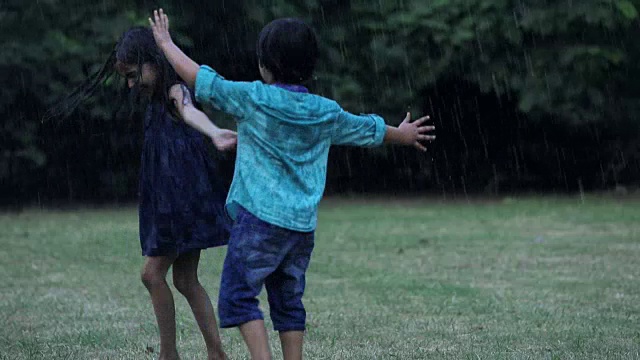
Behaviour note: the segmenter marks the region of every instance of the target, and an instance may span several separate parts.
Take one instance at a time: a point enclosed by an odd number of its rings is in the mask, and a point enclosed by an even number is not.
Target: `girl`
[[[224,359],[214,311],[209,296],[199,282],[197,272],[201,249],[225,245],[228,240],[230,225],[224,212],[224,204],[227,193],[218,175],[214,161],[208,154],[204,137],[193,129],[197,129],[211,139],[218,150],[227,150],[236,147],[237,135],[234,131],[220,129],[211,123],[204,113],[194,108],[182,115],[176,110],[191,102],[187,88],[179,84],[178,77],[156,44],[151,29],[136,26],[124,33],[103,68],[70,96],[61,108],[72,109],[90,94],[115,71],[126,79],[126,85],[137,100],[148,104],[144,118],[144,142],[142,152],[140,179],[139,229],[142,254],[146,258],[140,277],[150,294],[160,333],[160,360],[177,359],[175,313],[172,293],[166,281],[167,272],[173,265],[173,281],[176,288],[188,301],[205,341],[209,359]]]

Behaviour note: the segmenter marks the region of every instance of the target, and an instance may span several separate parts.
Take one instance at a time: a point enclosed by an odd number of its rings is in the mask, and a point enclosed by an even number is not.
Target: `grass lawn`
[[[305,302],[309,316],[305,352],[307,359],[640,359],[640,201],[591,196],[585,199],[548,197],[465,202],[419,201],[325,201],[321,207],[315,250],[309,271]],[[0,216],[0,359],[152,359],[157,357],[158,337],[149,297],[138,277],[143,260],[139,248],[136,208],[124,208],[53,211],[32,210]],[[205,355],[204,344],[185,300],[174,291],[177,310],[178,344],[182,359],[201,359]],[[215,302],[225,248],[204,251],[200,269],[200,279]],[[236,329],[222,331],[223,343],[232,359],[248,359],[248,354]],[[276,360],[281,357],[276,333],[269,332]],[[262,294],[262,306],[266,308],[266,297]]]

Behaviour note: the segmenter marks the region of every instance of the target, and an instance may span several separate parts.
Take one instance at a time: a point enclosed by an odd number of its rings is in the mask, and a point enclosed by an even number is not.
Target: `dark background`
[[[210,65],[231,80],[258,80],[255,40],[259,31],[270,19],[294,15],[312,23],[321,41],[321,56],[311,90],[336,100],[352,113],[373,112],[382,115],[390,125],[398,125],[408,109],[416,116],[431,114],[438,138],[425,155],[412,149],[387,146],[373,149],[338,147],[331,149],[327,194],[452,194],[561,193],[636,188],[640,180],[640,163],[638,80],[640,76],[638,0],[526,1],[487,0],[401,1],[276,0],[270,1],[102,1],[56,0],[40,1],[2,0],[0,8],[0,205],[15,206],[78,203],[114,203],[135,201],[141,140],[141,120],[122,110],[121,79],[113,78],[68,119],[43,121],[45,111],[102,66],[119,35],[132,25],[145,25],[152,10],[162,5],[171,18],[174,37],[197,62]],[[225,178],[230,181],[234,156],[212,153],[220,158]],[[231,119],[211,112],[212,119],[233,127]]]

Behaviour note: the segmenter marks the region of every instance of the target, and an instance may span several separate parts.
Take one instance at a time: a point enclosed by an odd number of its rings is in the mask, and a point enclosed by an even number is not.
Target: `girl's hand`
[[[154,10],[153,15],[153,20],[150,16],[149,22],[152,29],[154,38],[157,44],[160,49],[164,49],[168,45],[173,43],[171,36],[169,32],[169,20],[166,14],[164,13],[162,8],[158,10]]]
[[[398,127],[402,135],[402,143],[405,145],[413,146],[422,151],[426,151],[426,147],[419,142],[422,141],[433,141],[436,137],[432,135],[426,135],[426,133],[435,130],[435,126],[420,126],[431,117],[425,116],[416,120],[411,123],[411,114],[408,112],[404,120]]]
[[[216,133],[212,138],[212,141],[215,147],[220,151],[226,151],[234,149],[237,145],[237,133],[233,131],[224,129],[220,129]]]

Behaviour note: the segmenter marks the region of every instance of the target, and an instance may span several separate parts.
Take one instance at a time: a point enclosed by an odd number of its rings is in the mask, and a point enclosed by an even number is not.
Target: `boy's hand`
[[[181,84],[175,84],[170,88],[169,93],[169,97],[176,107],[179,108],[184,98],[183,92],[181,86]]]
[[[225,151],[234,149],[237,145],[237,133],[233,131],[224,129],[220,129],[212,138],[212,141],[215,147],[220,151]]]
[[[411,123],[411,115],[408,111],[406,116],[402,123],[397,127],[401,134],[401,142],[405,145],[413,146],[422,151],[427,151],[426,147],[419,142],[422,141],[432,141],[437,137],[433,135],[428,135],[425,133],[435,130],[435,126],[420,126],[431,117],[425,116],[416,120]]]
[[[190,92],[186,86],[182,84],[174,84],[169,91],[169,97],[175,105],[177,109],[181,109],[185,106],[193,104],[191,100]]]
[[[150,16],[149,22],[153,32],[153,35],[157,45],[162,49],[173,42],[170,35],[169,30],[169,20],[166,14],[165,15],[162,8],[158,10],[154,10],[153,15],[153,20]]]

